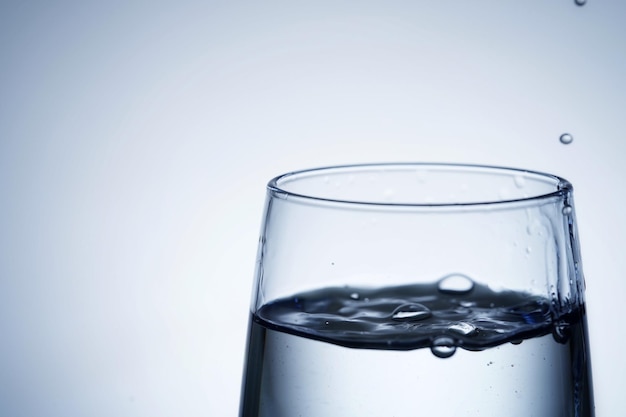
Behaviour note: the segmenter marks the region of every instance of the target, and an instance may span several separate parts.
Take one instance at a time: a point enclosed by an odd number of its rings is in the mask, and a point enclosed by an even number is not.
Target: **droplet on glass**
[[[452,356],[456,351],[456,347],[452,338],[446,337],[439,337],[433,341],[431,348],[431,352],[436,356],[440,358],[448,358]]]
[[[570,215],[572,212],[572,207],[568,205],[565,205],[562,209],[562,214],[565,215]]]
[[[500,189],[499,194],[499,198],[502,200],[509,200],[512,198],[510,190],[506,187],[504,187]]]
[[[473,289],[474,285],[472,279],[462,274],[451,274],[444,277],[439,281],[438,286],[438,291],[449,294],[462,294],[469,293]]]
[[[428,308],[421,304],[417,303],[410,303],[404,304],[396,308],[392,314],[392,319],[400,321],[413,321],[422,320],[427,318],[431,316],[431,312]]]
[[[514,182],[517,188],[523,188],[525,185],[525,178],[521,175],[516,175],[514,178]]]
[[[422,169],[417,169],[415,172],[418,183],[422,184],[425,183],[426,179],[426,170]]]
[[[565,133],[561,135],[559,139],[562,144],[569,144],[573,142],[573,138],[571,134],[567,133]],[[583,3],[584,5],[584,2]]]
[[[448,326],[449,331],[450,330],[456,332],[465,336],[470,336],[476,333],[477,332],[477,328],[473,325],[469,323],[465,322],[458,322]]]
[[[570,335],[570,331],[569,326],[563,323],[558,323],[554,326],[553,331],[553,336],[555,340],[559,343],[564,343],[568,340]]]

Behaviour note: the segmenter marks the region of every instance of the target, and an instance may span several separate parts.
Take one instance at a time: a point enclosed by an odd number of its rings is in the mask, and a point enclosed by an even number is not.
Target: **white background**
[[[289,170],[342,163],[405,161],[465,162],[503,165],[547,171],[574,182],[585,274],[598,416],[615,416],[622,408],[626,369],[622,346],[626,222],[624,218],[626,71],[626,2],[589,0],[582,8],[567,0],[491,1],[199,2],[23,2],[4,0],[0,10],[0,416],[233,416],[237,414],[250,294],[266,180]],[[575,142],[565,146],[557,139],[564,131],[572,134]]]

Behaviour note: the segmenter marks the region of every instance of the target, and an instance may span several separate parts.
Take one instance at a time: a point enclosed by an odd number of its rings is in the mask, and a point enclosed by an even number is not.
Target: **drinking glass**
[[[241,417],[353,417],[377,416],[586,417],[594,415],[582,271],[571,183],[557,176],[525,170],[471,165],[402,163],[342,166],[307,170],[282,175],[269,181],[257,259],[240,408]]]

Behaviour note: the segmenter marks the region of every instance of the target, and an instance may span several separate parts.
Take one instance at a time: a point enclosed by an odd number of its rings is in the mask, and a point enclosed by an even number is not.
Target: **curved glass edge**
[[[374,163],[354,164],[320,167],[289,172],[272,178],[267,185],[267,189],[270,196],[285,200],[291,200],[338,207],[366,207],[418,209],[467,209],[483,207],[495,208],[514,205],[515,206],[530,204],[535,205],[541,201],[549,202],[555,199],[562,199],[573,192],[573,186],[567,179],[551,174],[533,170],[490,165],[451,163],[392,162],[388,163]],[[444,203],[420,203],[357,201],[336,199],[312,196],[285,190],[280,186],[279,182],[298,176],[345,170],[369,168],[377,169],[394,168],[404,168],[410,168],[463,168],[477,170],[508,172],[512,174],[520,174],[531,175],[551,181],[555,184],[556,191],[522,198],[472,202]]]

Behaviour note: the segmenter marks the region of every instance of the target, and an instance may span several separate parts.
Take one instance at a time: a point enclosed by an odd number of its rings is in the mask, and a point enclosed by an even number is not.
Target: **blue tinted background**
[[[176,2],[0,2],[0,369],[0,414],[10,416],[223,416],[236,415],[257,240],[267,179],[282,172],[321,165],[379,161],[443,161],[505,165],[553,172],[574,182],[585,271],[598,416],[610,416],[621,408],[626,369],[622,348],[620,309],[626,292],[624,247],[623,183],[626,176],[624,110],[626,106],[626,2],[589,0],[583,8],[569,0],[408,2]],[[575,136],[572,145],[562,145],[557,138],[566,131]]]

